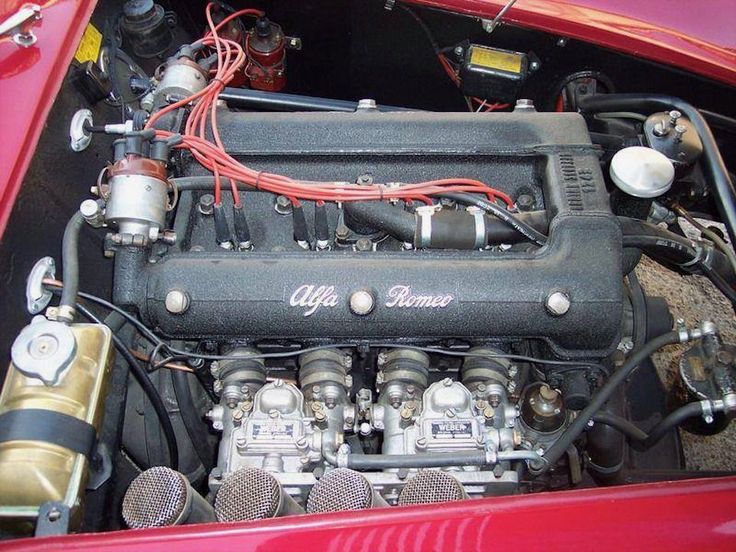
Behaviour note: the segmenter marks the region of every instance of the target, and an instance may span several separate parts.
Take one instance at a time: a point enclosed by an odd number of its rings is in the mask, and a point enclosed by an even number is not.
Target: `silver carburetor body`
[[[225,477],[243,467],[257,467],[272,473],[288,493],[301,502],[305,501],[309,491],[316,480],[312,472],[322,465],[322,451],[324,447],[334,450],[342,444],[345,426],[352,428],[355,421],[355,407],[348,399],[349,378],[347,374],[351,358],[336,350],[328,349],[304,354],[299,357],[299,371],[300,387],[280,379],[265,383],[265,366],[262,360],[247,358],[258,354],[253,350],[241,348],[232,351],[233,360],[220,361],[212,371],[217,379],[215,389],[221,396],[220,404],[211,409],[210,418],[214,427],[222,431],[217,467],[212,473],[209,481],[211,491],[216,491]]]
[[[221,401],[210,414],[214,427],[223,431],[217,467],[210,476],[210,489],[216,491],[225,477],[244,466],[260,468],[272,473],[291,496],[303,504],[316,480],[314,473],[334,469],[324,460],[323,451],[346,450],[345,432],[368,434],[377,431],[383,433],[382,454],[398,455],[477,450],[494,454],[499,451],[513,450],[518,441],[518,409],[508,398],[514,387],[515,367],[508,362],[491,358],[496,351],[485,349],[472,350],[463,365],[459,382],[447,377],[430,385],[430,360],[427,354],[413,349],[397,349],[378,355],[378,398],[374,403],[371,390],[363,389],[357,393],[357,405],[349,400],[351,357],[333,348],[302,354],[299,358],[299,387],[282,379],[266,383],[265,365],[255,350],[242,348],[232,351],[233,360],[222,361],[212,368]],[[518,473],[502,462],[492,470],[471,466],[445,467],[464,487],[468,495],[506,494],[515,491],[518,485]],[[418,470],[387,469],[362,473],[374,490],[391,503],[396,503],[403,486]]]
[[[427,386],[429,371],[429,358],[422,352],[409,349],[398,349],[379,357],[381,389],[377,403],[373,409],[373,424],[375,429],[383,431],[382,453],[387,454],[421,454],[425,452],[443,452],[480,450],[495,453],[501,450],[513,450],[517,437],[517,408],[508,399],[507,389],[513,389],[513,375],[516,369],[509,364],[480,355],[492,355],[494,351],[475,349],[463,365],[461,382],[446,378]],[[517,473],[501,465],[492,471],[481,470],[478,466],[459,466],[447,468],[464,486],[469,495],[503,494],[512,491],[518,483]],[[407,475],[404,470],[390,469],[382,474],[370,473],[366,475],[389,502],[395,501]]]

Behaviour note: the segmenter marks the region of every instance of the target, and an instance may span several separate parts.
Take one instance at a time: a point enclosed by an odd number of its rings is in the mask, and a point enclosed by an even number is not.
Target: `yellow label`
[[[97,62],[102,41],[102,35],[90,22],[87,26],[83,34],[79,45],[74,57],[78,62],[83,63],[90,61]]]
[[[518,54],[473,46],[471,49],[470,64],[485,68],[498,70],[520,74],[522,69],[522,56]]]

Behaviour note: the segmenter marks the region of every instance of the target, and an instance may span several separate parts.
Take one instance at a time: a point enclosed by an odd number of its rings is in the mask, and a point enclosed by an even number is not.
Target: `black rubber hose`
[[[465,466],[470,465],[475,466],[486,465],[488,461],[484,452],[445,452],[443,453],[431,453],[396,455],[348,455],[347,460],[347,467],[358,470],[378,470],[394,468],[424,468],[458,466]]]
[[[649,113],[671,109],[677,109],[686,116],[695,127],[703,144],[704,171],[708,180],[712,183],[713,192],[720,215],[727,228],[732,243],[736,243],[736,192],[712,132],[705,119],[697,109],[680,98],[663,95],[637,94],[601,94],[581,98],[579,106],[582,111],[588,113],[619,111],[631,111]]]
[[[467,193],[445,193],[439,197],[445,197],[467,205],[474,205],[493,215],[533,242],[539,245],[543,245],[547,242],[547,237],[513,215],[504,209],[475,195]]]
[[[169,467],[178,470],[178,447],[173,426],[165,405],[158,391],[150,379],[147,372],[130,352],[125,344],[116,334],[112,332],[112,340],[117,350],[129,365],[136,379],[153,406],[162,428],[166,442],[169,455]],[[101,320],[80,303],[75,306],[81,314],[96,324],[104,324]]]
[[[400,241],[405,242],[413,242],[415,238],[417,223],[415,215],[406,211],[401,207],[382,202],[353,202],[345,204],[343,208],[350,219],[362,225],[385,232]],[[486,241],[490,245],[506,243],[516,243],[528,239],[505,222],[492,215],[485,215]],[[547,232],[548,226],[547,211],[535,211],[514,215],[517,221],[537,230]],[[458,236],[438,236],[442,228],[432,226],[433,243],[436,238],[445,238],[450,241]],[[460,212],[450,212],[460,216]]]
[[[700,402],[693,402],[685,405],[675,410],[658,423],[647,433],[639,428],[629,421],[619,416],[604,412],[600,412],[592,418],[594,422],[609,426],[617,430],[626,436],[635,450],[640,451],[646,451],[659,442],[669,432],[691,418],[700,416],[704,413]]]
[[[77,302],[79,287],[79,264],[78,245],[81,228],[84,223],[84,218],[78,210],[71,218],[67,224],[63,235],[62,248],[63,280],[65,284],[61,292],[60,307],[66,307],[70,309],[74,309]]]
[[[646,298],[644,291],[634,271],[632,271],[627,277],[633,314],[633,341],[634,349],[636,349],[646,341],[647,335],[647,320],[648,316]]]
[[[622,483],[623,477],[623,469],[627,451],[625,436],[613,428],[603,424],[596,424],[587,431],[586,448],[585,448],[589,461],[588,469],[592,477],[601,485],[609,485]],[[619,387],[599,413],[623,414],[625,406],[625,391],[623,387]]]
[[[208,472],[212,466],[212,453],[208,446],[209,436],[205,422],[197,414],[197,410],[192,396],[187,373],[180,370],[171,370],[171,374],[174,390],[177,400],[181,417],[196,454],[202,464],[205,471]]]
[[[401,242],[413,243],[416,226],[416,218],[413,214],[406,211],[401,207],[382,202],[346,202],[342,207],[352,220],[364,225],[387,233]]]
[[[552,468],[566,452],[568,448],[583,432],[592,418],[608,401],[616,390],[643,361],[656,351],[665,346],[681,342],[679,333],[673,331],[653,339],[646,343],[639,349],[633,352],[631,356],[621,368],[615,371],[592,398],[588,406],[580,412],[573,422],[563,433],[560,437],[547,451],[544,455],[545,464],[540,473],[545,472]]]
[[[697,257],[698,253],[692,246],[692,241],[685,237],[660,227],[641,220],[625,217],[618,217],[623,236],[623,247],[634,247],[645,250],[654,255],[663,255],[666,260],[677,264],[688,263]],[[714,248],[708,255],[709,268],[718,273],[726,281],[736,285],[736,275],[731,264],[725,254]],[[703,263],[696,266],[702,269]]]

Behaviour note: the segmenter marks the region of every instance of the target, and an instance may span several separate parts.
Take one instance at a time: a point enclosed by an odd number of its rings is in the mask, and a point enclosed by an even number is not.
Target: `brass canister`
[[[71,416],[90,424],[98,433],[102,423],[105,394],[113,359],[112,334],[107,326],[92,324],[76,324],[69,327],[74,337],[73,352],[54,383],[49,383],[22,371],[11,362],[0,397],[0,415],[14,410],[31,409],[46,410]],[[5,526],[17,526],[24,521],[33,522],[38,515],[39,507],[47,502],[60,502],[70,509],[70,526],[78,525],[81,520],[81,504],[88,476],[88,459],[82,454],[52,443],[38,440],[13,440],[0,443],[0,522]],[[44,341],[39,349],[43,352],[50,346]]]

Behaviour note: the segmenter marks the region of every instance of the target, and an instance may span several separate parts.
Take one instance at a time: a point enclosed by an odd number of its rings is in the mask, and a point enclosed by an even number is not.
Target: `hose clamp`
[[[474,217],[475,227],[475,236],[474,249],[480,249],[485,246],[486,238],[486,230],[484,213],[478,206],[467,206],[466,211]]]
[[[417,247],[420,248],[426,248],[430,247],[432,234],[432,217],[440,208],[440,206],[430,205],[416,207],[415,212],[418,222],[419,231]]]
[[[714,419],[714,410],[710,400],[704,400],[700,402],[702,412],[702,416],[704,421],[708,424],[713,423]]]
[[[713,250],[713,247],[709,244],[701,240],[691,242],[696,253],[695,257],[689,261],[679,264],[680,267],[686,269],[701,263],[707,264]]]

